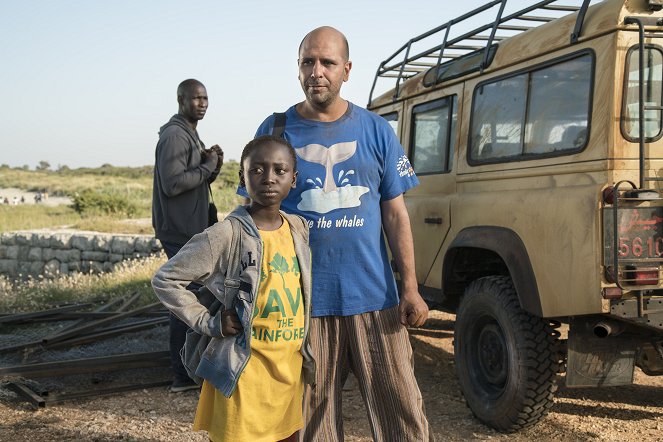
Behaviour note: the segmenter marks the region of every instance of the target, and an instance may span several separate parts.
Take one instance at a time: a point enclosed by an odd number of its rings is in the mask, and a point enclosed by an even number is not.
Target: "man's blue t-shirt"
[[[348,111],[338,120],[333,122],[321,122],[303,119],[297,112],[294,106],[287,110],[284,136],[294,147],[297,154],[297,186],[281,204],[284,211],[301,215],[309,222],[312,256],[312,316],[344,316],[385,309],[398,304],[398,295],[382,232],[380,202],[392,199],[418,184],[418,180],[393,130],[382,117],[349,103]],[[255,136],[271,134],[275,117],[269,116],[258,129]],[[246,196],[245,188],[237,192]]]

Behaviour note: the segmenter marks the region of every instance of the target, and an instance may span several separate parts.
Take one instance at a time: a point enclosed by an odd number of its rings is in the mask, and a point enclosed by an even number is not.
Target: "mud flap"
[[[636,365],[641,368],[644,373],[650,376],[659,376],[663,375],[663,341],[660,342],[646,343],[639,348],[636,357]]]
[[[609,336],[602,338],[597,337],[593,332],[594,325],[601,319],[598,317],[583,317],[579,318],[571,318],[569,326],[566,385],[570,387],[588,387],[628,385],[633,382],[636,346],[632,339],[620,336]]]

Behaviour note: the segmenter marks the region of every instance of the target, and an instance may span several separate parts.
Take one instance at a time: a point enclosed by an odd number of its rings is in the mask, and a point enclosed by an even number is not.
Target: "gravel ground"
[[[424,328],[411,330],[411,339],[415,352],[417,377],[423,394],[429,419],[437,441],[494,440],[525,441],[537,440],[586,441],[594,440],[611,441],[663,441],[663,377],[647,377],[637,369],[634,386],[598,389],[568,389],[561,386],[556,402],[548,416],[536,426],[516,434],[504,435],[491,430],[475,420],[461,397],[454,374],[452,337],[453,333],[453,316],[438,312],[431,312],[431,318]],[[0,395],[0,441],[208,441],[205,433],[192,433],[191,428],[198,392],[171,394],[164,387],[54,405],[35,411],[25,404]],[[344,393],[344,415],[346,441],[371,441],[370,432],[359,392],[354,389]]]

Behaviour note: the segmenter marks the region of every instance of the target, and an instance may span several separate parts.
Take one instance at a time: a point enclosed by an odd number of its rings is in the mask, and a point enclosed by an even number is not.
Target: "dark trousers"
[[[170,357],[175,380],[181,382],[186,382],[190,380],[185,368],[181,360],[180,351],[183,347],[185,343],[186,333],[189,327],[172,313],[170,313],[169,330],[169,345]],[[173,257],[183,246],[183,245],[161,241],[163,249],[169,259]],[[195,293],[201,285],[194,283],[190,283],[186,288]]]

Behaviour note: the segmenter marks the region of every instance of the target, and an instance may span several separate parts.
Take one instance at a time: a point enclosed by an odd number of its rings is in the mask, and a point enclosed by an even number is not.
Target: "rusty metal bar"
[[[71,400],[94,396],[100,396],[107,395],[134,390],[161,387],[170,385],[173,381],[170,380],[166,381],[162,381],[129,385],[104,389],[90,390],[83,392],[49,396],[50,397],[46,400],[46,404],[52,404],[59,403]]]
[[[52,349],[74,346],[92,342],[116,336],[125,333],[129,333],[139,331],[160,325],[168,323],[170,319],[167,317],[165,318],[154,318],[120,326],[116,326],[100,330],[94,333],[79,336],[68,340],[45,344],[45,348]]]
[[[106,324],[137,315],[163,305],[162,303],[157,302],[127,312],[119,313],[110,317],[90,322],[76,328],[68,330],[63,333],[59,333],[48,337],[43,340],[44,344],[63,341],[72,337],[76,336],[82,332],[94,329]]]
[[[54,361],[41,363],[4,367],[0,367],[0,376],[22,376],[30,378],[46,377],[68,375],[87,373],[94,373],[114,371],[136,368],[166,366],[170,366],[170,355],[169,351],[159,351],[157,352],[133,353],[109,356],[60,361]]]
[[[167,381],[161,381],[126,385],[102,389],[96,389],[83,391],[79,392],[54,395],[42,396],[36,393],[24,384],[13,382],[8,383],[7,387],[18,394],[22,398],[28,401],[35,409],[44,408],[48,405],[50,405],[83,398],[104,396],[128,391],[168,386],[172,381]]]
[[[74,304],[40,311],[21,313],[11,314],[0,317],[0,324],[7,324],[28,321],[47,316],[56,315],[59,313],[69,312],[82,309],[92,305],[89,303],[83,303],[79,304]]]
[[[123,312],[131,306],[141,297],[141,293],[139,292],[134,292],[129,299],[125,300],[125,302],[116,310],[119,312]]]
[[[93,320],[107,318],[115,315],[119,312],[114,311],[110,312],[98,312],[94,311],[92,312],[73,312],[60,314],[56,316],[50,317],[40,318],[40,322],[74,321],[78,322],[77,323],[57,331],[57,334],[74,327],[72,326],[74,325],[78,326],[85,323],[85,320]],[[161,310],[157,310],[145,312],[135,316],[155,317],[169,314],[165,308]]]
[[[7,385],[8,388],[18,394],[21,398],[25,399],[31,403],[35,408],[44,408],[46,405],[46,400],[41,396],[36,393],[25,385],[20,383],[13,382],[9,382]]]
[[[38,340],[36,341],[31,341],[19,344],[10,345],[10,346],[1,347],[0,350],[0,354],[5,353],[16,351],[38,346],[42,344],[42,340]]]
[[[106,312],[119,303],[125,301],[125,297],[120,297],[122,298],[117,298],[106,304],[101,306],[92,312],[77,312],[79,313],[83,313],[87,315],[91,313],[102,313]],[[75,328],[81,325],[86,322],[85,319],[80,319],[74,323],[59,330],[58,333],[62,333],[67,330]],[[62,320],[68,319],[61,316]]]

